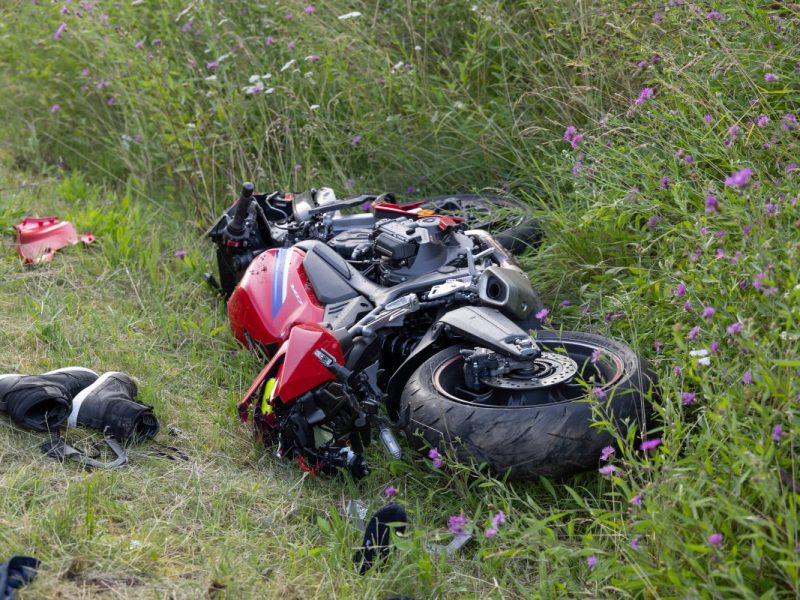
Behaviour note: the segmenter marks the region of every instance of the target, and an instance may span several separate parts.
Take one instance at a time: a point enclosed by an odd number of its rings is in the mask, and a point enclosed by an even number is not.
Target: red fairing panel
[[[252,403],[258,400],[256,396],[266,380],[273,376],[277,378],[275,396],[285,403],[310,390],[335,378],[313,353],[321,348],[332,355],[339,364],[344,364],[344,357],[339,342],[329,330],[318,324],[305,323],[297,325],[291,329],[288,340],[282,344],[276,354],[259,374],[248,389],[238,407],[240,417],[243,421],[247,421]]]
[[[297,248],[268,249],[253,260],[228,302],[228,313],[233,332],[238,341],[247,347],[248,342],[245,332],[255,341],[267,346],[285,340],[295,323],[315,323],[323,320],[324,310],[315,295],[302,265],[305,253]]]

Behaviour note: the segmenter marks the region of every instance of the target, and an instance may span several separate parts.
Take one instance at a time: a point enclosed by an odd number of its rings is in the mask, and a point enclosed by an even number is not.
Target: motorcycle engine
[[[461,265],[466,249],[471,242],[462,234],[441,227],[441,217],[432,216],[417,220],[407,219],[394,219],[382,221],[377,224],[374,231],[374,253],[380,260],[381,277],[385,285],[393,285],[415,277],[447,268],[454,268]]]
[[[384,219],[376,224],[373,229],[354,229],[337,234],[327,243],[348,261],[368,261],[378,269],[369,269],[370,277],[382,285],[391,286],[434,271],[446,272],[466,265],[466,253],[472,246],[471,240],[450,224],[446,227],[441,227],[442,219],[436,215],[415,220],[407,218]]]

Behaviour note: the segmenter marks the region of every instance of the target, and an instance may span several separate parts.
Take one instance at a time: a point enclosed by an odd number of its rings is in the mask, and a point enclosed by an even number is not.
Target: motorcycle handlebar
[[[246,218],[250,204],[250,200],[254,191],[254,185],[248,181],[243,184],[242,190],[236,205],[233,218],[227,226],[226,231],[230,237],[240,235],[244,232],[244,222]]]

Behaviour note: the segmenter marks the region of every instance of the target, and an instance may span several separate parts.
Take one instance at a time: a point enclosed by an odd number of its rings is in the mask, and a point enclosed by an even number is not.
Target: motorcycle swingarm
[[[411,375],[425,360],[450,343],[449,338],[465,339],[477,346],[491,349],[518,360],[531,360],[540,354],[540,349],[526,332],[496,309],[479,306],[466,306],[445,313],[426,333],[411,353],[390,378],[387,387],[387,407],[390,415],[394,420],[400,417],[398,410],[400,397],[405,383]]]

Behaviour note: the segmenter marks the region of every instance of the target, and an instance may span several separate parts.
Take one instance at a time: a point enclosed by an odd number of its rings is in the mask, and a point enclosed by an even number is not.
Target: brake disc
[[[578,364],[567,355],[550,352],[542,352],[534,361],[532,369],[513,371],[502,376],[481,378],[480,382],[490,387],[515,390],[545,388],[569,381],[578,371]]]

